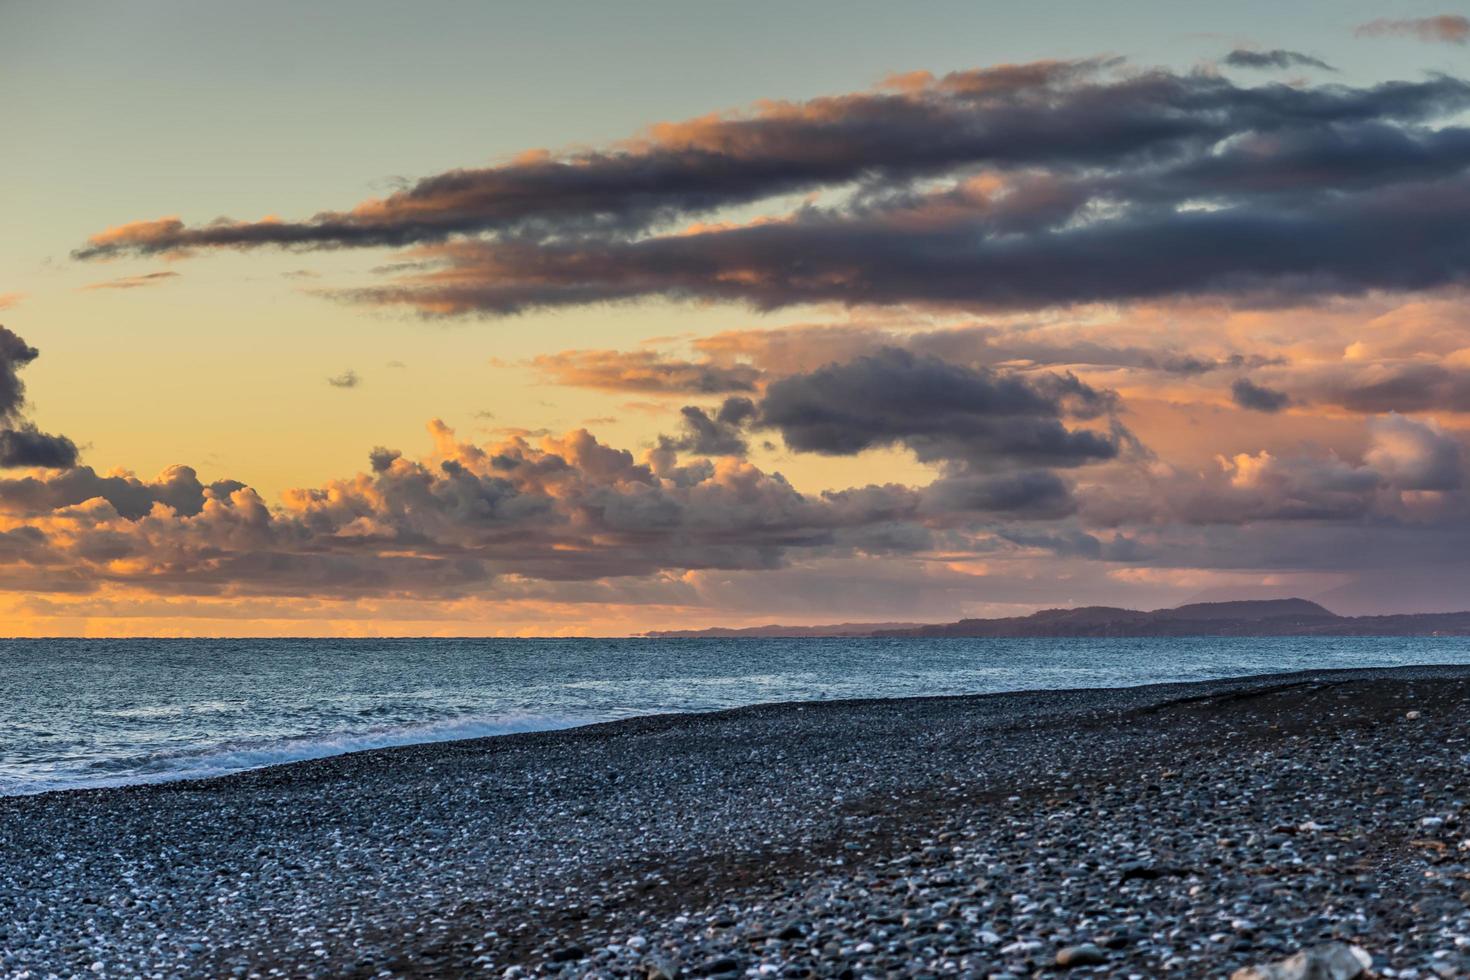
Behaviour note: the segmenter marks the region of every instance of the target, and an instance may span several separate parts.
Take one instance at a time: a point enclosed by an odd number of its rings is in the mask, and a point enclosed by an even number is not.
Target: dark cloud
[[[1073,466],[1117,456],[1121,448],[1117,433],[1066,428],[1063,417],[1095,418],[1113,408],[1112,395],[1092,389],[1072,376],[1047,375],[1037,378],[957,365],[895,347],[772,382],[759,406],[759,426],[776,429],[793,450],[845,456],[873,448],[901,443],[925,461],[963,461],[980,466],[1017,463],[1040,466]]]
[[[355,371],[349,369],[336,376],[331,376],[326,379],[328,384],[334,387],[341,388],[356,388],[362,381]]]
[[[76,465],[78,450],[75,444],[65,436],[42,433],[22,415],[25,405],[25,387],[18,374],[19,370],[37,358],[40,352],[7,328],[0,326],[0,467],[24,467],[66,468]]]
[[[1381,290],[1417,290],[1470,282],[1470,173],[1442,179],[1418,181],[1368,191],[1244,201],[1211,208],[1118,207],[1087,220],[1020,233],[997,233],[981,200],[964,209],[944,200],[920,209],[862,215],[810,207],[790,220],[634,241],[602,239],[555,243],[461,243],[436,249],[437,267],[386,286],[341,295],[364,302],[407,305],[428,313],[505,315],[533,309],[658,296],[738,301],[765,310],[806,303],[861,305],[939,304],[977,309],[1027,309],[1071,303],[1213,296],[1273,304]]]
[[[1460,176],[1470,164],[1470,129],[1460,126],[1433,127],[1392,123],[1379,120],[1362,120],[1349,123],[1301,126],[1248,134],[1159,170],[1122,174],[1098,185],[1099,192],[1139,203],[1176,207],[1191,200],[1225,204],[1283,202],[1293,206],[1311,199]]]
[[[1363,413],[1446,411],[1451,412],[1470,412],[1470,370],[1423,362],[1403,364],[1370,364],[1354,369],[1340,370],[1315,381],[1315,395],[1319,400]]]
[[[923,509],[930,514],[965,514],[971,512],[1002,513],[1033,518],[1057,519],[1071,514],[1078,508],[1069,485],[1054,473],[1047,470],[1028,470],[1018,472],[986,475],[970,472],[941,478],[922,490]]]
[[[1239,378],[1230,386],[1234,403],[1245,409],[1267,413],[1278,412],[1290,405],[1291,399],[1286,393],[1256,384],[1247,378]]]
[[[1023,548],[1042,549],[1056,556],[1120,562],[1137,562],[1144,556],[1144,551],[1135,538],[1119,535],[1103,538],[1075,528],[1062,527],[1055,530],[1026,527],[1002,528],[997,533],[1000,539]]]
[[[660,445],[666,450],[670,449],[702,456],[744,456],[748,447],[742,431],[757,415],[757,408],[749,398],[733,397],[726,400],[713,415],[696,406],[686,406],[680,411],[684,433],[676,438],[662,437]]]
[[[1287,69],[1299,67],[1307,67],[1336,72],[1335,68],[1320,59],[1291,50],[1277,49],[1262,51],[1246,49],[1234,49],[1224,59],[1224,63],[1232,67],[1255,69]]]
[[[1421,18],[1395,19],[1378,19],[1359,26],[1355,33],[1360,37],[1408,37],[1427,42],[1442,42],[1462,45],[1470,41],[1470,20],[1463,16],[1447,14]]]
[[[41,433],[33,424],[25,423],[19,427],[0,431],[0,467],[26,467],[63,468],[75,466],[78,456],[78,447],[66,436]]]
[[[1168,373],[1188,376],[1204,374],[1219,370],[1285,364],[1284,358],[1278,356],[1231,354],[1222,358],[1185,353],[1169,352],[1155,354],[1143,353],[1136,362],[1124,359],[1124,352],[1119,352],[1113,361],[1099,359],[1086,362],[1100,365],[1138,366]]]
[[[370,467],[373,472],[380,473],[388,471],[394,462],[401,457],[401,452],[383,447],[377,447],[370,452],[369,457]]]
[[[24,385],[17,372],[39,356],[39,351],[31,346],[9,329],[0,326],[0,417],[10,421],[18,417],[24,402]]]
[[[1047,169],[1059,172],[1132,167],[1201,153],[1234,136],[1371,120],[1413,122],[1461,109],[1470,97],[1465,83],[1449,78],[1365,87],[1241,87],[1222,77],[1161,71],[1116,72],[1116,61],[1043,62],[953,73],[938,79],[921,73],[894,79],[885,89],[801,102],[766,103],[753,111],[658,125],[641,137],[612,148],[561,155],[529,154],[500,166],[452,171],[425,179],[384,199],[366,201],[349,211],[326,211],[306,221],[216,222],[192,227],[175,218],[133,222],[95,235],[76,255],[82,259],[129,253],[154,254],[204,248],[401,246],[488,234],[520,239],[569,234],[629,234],[684,217],[797,192],[860,182],[890,188],[964,168]]]

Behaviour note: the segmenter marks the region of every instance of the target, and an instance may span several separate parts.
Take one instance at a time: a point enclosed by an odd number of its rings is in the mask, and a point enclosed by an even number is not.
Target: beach
[[[1362,946],[1382,976],[1470,975],[1470,777],[1470,667],[1315,672],[1135,688],[767,705],[712,713],[653,716],[567,730],[375,750],[202,780],[0,798],[0,975],[443,976],[475,975],[739,976],[1030,975],[1045,969],[1090,976],[1219,976],[1331,940]]]

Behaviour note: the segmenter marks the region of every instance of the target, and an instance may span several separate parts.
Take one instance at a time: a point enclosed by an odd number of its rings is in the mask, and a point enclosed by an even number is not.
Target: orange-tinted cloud
[[[1379,19],[1360,25],[1355,32],[1360,37],[1389,37],[1393,36],[1408,37],[1427,42],[1442,42],[1462,45],[1470,41],[1470,20],[1463,16],[1449,14],[1420,18],[1396,19]]]
[[[754,391],[760,377],[760,371],[747,365],[721,365],[673,359],[651,350],[624,352],[612,350],[570,350],[536,357],[531,363],[534,368],[553,383],[604,390],[643,393],[695,395]]]
[[[160,271],[151,273],[130,276],[88,284],[79,288],[84,291],[109,290],[126,290],[160,285],[172,279],[180,277],[180,273],[172,271]]]

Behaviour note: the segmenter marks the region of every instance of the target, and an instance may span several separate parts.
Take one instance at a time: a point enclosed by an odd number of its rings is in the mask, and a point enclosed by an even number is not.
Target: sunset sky
[[[178,3],[7,4],[0,8],[0,195],[0,633],[15,635],[619,634],[682,626],[945,620],[1091,603],[1151,608],[1200,599],[1303,595],[1344,614],[1470,609],[1470,11],[1420,3],[653,3]]]

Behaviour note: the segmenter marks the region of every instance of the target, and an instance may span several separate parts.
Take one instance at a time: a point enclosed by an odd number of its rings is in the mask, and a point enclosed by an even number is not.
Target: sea
[[[555,729],[649,714],[706,711],[760,703],[947,695],[1023,690],[1118,687],[1322,668],[1470,663],[1470,638],[1285,638],[1001,639],[61,639],[0,641],[0,795],[205,777],[373,748]]]

